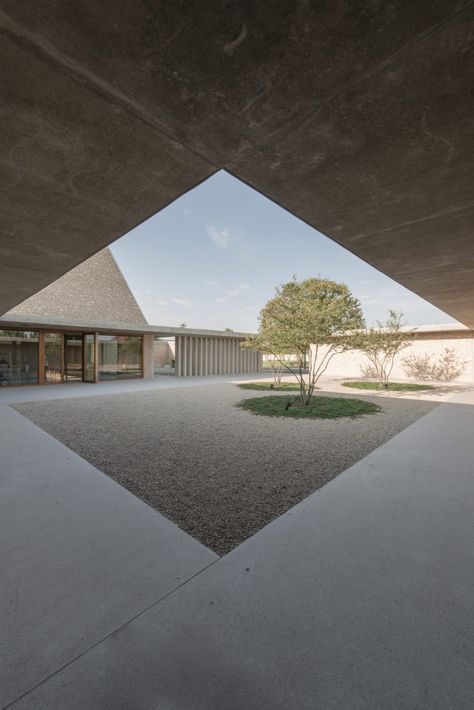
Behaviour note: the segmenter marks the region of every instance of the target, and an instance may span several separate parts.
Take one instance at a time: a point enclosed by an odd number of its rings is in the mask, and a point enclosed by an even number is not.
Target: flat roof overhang
[[[189,336],[196,337],[217,337],[243,339],[253,334],[231,331],[223,331],[165,326],[96,321],[54,318],[48,319],[43,316],[21,315],[21,317],[0,317],[0,329],[35,330],[59,330],[72,333],[77,332],[95,332],[101,334],[130,335],[141,335],[148,334],[158,337]]]
[[[190,7],[140,0],[45,3],[0,1],[2,126],[1,144],[0,314],[16,305],[220,169],[228,171],[382,271],[470,327],[474,327],[474,120],[473,2],[434,0],[429,3],[298,3],[282,0],[272,3],[206,3]]]

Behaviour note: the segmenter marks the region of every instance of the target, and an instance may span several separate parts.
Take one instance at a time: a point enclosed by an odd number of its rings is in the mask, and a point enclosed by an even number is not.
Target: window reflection
[[[45,349],[44,372],[45,382],[49,384],[59,383],[63,382],[63,335],[59,333],[45,333],[44,337]]]
[[[115,379],[137,377],[142,377],[142,338],[139,336],[128,336],[98,335],[98,372],[99,380]]]
[[[38,333],[33,331],[24,331],[0,330],[0,385],[33,384],[38,383]]]

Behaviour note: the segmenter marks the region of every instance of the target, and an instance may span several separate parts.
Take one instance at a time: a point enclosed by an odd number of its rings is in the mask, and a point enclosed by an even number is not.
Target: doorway
[[[48,384],[58,384],[63,382],[63,337],[61,333],[56,332],[44,333],[44,360],[43,364],[44,370],[44,382]]]
[[[62,331],[40,331],[38,343],[39,375],[38,384],[54,384],[76,382],[97,382],[97,335],[93,333],[69,333]],[[0,377],[2,373],[0,356]]]
[[[63,335],[64,341],[64,382],[83,381],[83,338],[82,334],[66,334]]]

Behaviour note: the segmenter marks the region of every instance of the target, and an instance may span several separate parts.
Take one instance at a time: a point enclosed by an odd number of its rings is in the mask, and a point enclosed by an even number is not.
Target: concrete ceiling
[[[421,3],[336,0],[208,1],[109,0],[0,0],[1,71],[0,313],[5,312],[223,167],[376,267],[469,326],[474,328],[474,158],[474,4],[436,0]]]

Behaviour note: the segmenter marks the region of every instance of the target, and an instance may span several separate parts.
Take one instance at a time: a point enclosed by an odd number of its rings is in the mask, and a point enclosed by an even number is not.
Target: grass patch
[[[300,391],[299,383],[295,383],[283,382],[278,386],[271,387],[272,382],[250,382],[246,383],[237,384],[239,388],[248,390],[271,391]]]
[[[388,387],[381,386],[379,382],[373,381],[350,381],[342,383],[343,386],[362,390],[394,391],[415,391],[432,390],[436,388],[429,385],[409,383],[388,383]]]
[[[293,406],[298,400],[292,396],[272,396],[247,399],[239,402],[236,406],[258,415],[298,418],[311,418],[332,419],[344,417],[354,417],[366,414],[372,414],[380,411],[381,407],[371,402],[349,398],[314,396],[307,406]]]

